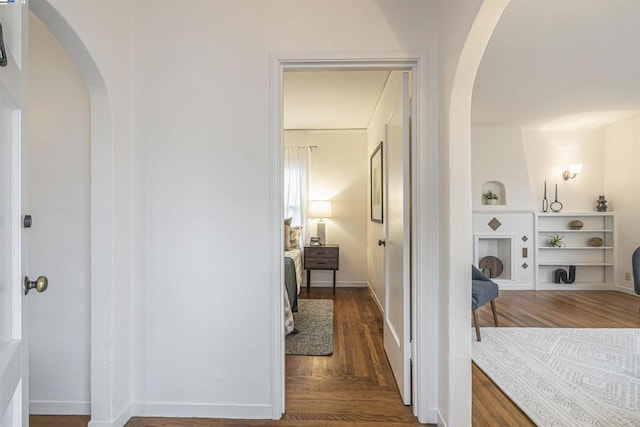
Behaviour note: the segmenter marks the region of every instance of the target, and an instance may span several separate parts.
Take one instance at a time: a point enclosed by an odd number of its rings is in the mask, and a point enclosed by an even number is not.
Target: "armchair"
[[[477,341],[481,342],[480,330],[478,320],[477,309],[490,301],[495,325],[498,326],[498,321],[495,303],[495,300],[498,296],[499,290],[498,285],[483,273],[474,265],[472,265],[472,312],[473,322],[476,332]]]
[[[640,246],[632,253],[632,266],[634,282],[634,289],[636,294],[640,295]]]

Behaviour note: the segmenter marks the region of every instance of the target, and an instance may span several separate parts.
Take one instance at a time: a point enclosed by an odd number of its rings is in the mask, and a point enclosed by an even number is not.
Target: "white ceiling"
[[[472,106],[472,121],[474,126],[510,126],[543,127],[549,129],[570,129],[600,126],[640,112],[640,0],[512,0],[501,18],[487,47],[476,78]],[[366,127],[388,76],[388,71],[293,71],[284,74],[284,129],[345,129]]]
[[[389,75],[389,71],[288,71],[284,73],[284,129],[363,129],[367,127],[376,105]]]
[[[634,0],[562,0],[548,1],[512,0],[506,9],[488,45],[477,75],[472,106],[472,122],[478,126],[551,126],[555,127],[601,125],[607,121],[617,120],[640,109],[640,1]]]

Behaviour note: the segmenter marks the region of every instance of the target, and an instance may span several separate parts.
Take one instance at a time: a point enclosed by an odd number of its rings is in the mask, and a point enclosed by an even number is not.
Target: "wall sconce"
[[[562,176],[563,180],[567,181],[567,180],[575,178],[581,171],[583,166],[582,164],[569,164],[568,170],[564,170],[562,174]]]
[[[312,218],[319,218],[317,225],[317,229],[316,233],[320,240],[320,245],[326,245],[325,222],[324,224],[323,218],[328,218],[332,217],[332,207],[330,201],[322,200],[309,201],[308,212],[308,216]]]

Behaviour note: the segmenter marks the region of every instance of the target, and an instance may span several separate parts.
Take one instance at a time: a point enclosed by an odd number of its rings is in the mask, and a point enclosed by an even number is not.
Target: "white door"
[[[411,401],[410,326],[410,232],[411,209],[410,164],[410,141],[409,72],[395,72],[390,76],[389,87],[397,97],[397,101],[387,122],[385,132],[386,136],[384,157],[385,163],[383,169],[386,177],[385,200],[385,284],[384,337],[384,347],[395,377],[403,401],[407,406]]]
[[[28,351],[26,345],[26,300],[22,291],[22,245],[21,214],[22,206],[21,183],[22,140],[26,126],[23,119],[26,114],[26,74],[24,69],[26,49],[23,45],[24,35],[27,29],[27,7],[23,4],[0,4],[0,23],[2,27],[3,49],[0,49],[0,138],[0,418],[0,426],[28,426],[28,406],[27,402],[28,374]]]

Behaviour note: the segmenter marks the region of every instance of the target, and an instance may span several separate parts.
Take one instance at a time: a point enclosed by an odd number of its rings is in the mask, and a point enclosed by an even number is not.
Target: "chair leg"
[[[492,300],[490,301],[494,319],[495,326],[497,327],[498,325],[498,321],[497,312],[495,304],[495,300]]]
[[[480,330],[478,321],[477,310],[472,310],[472,317],[473,323],[475,327],[477,340],[479,342],[481,341]]]

